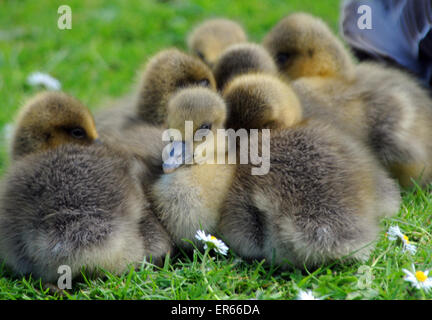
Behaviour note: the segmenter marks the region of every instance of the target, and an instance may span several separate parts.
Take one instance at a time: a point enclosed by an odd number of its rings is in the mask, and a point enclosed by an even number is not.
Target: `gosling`
[[[232,45],[242,43],[247,41],[247,36],[242,26],[236,22],[228,19],[220,18],[216,18],[205,21],[196,27],[189,35],[187,41],[188,47],[190,51],[211,67],[213,67],[219,57],[225,49]]]
[[[305,105],[305,117],[310,117],[324,119],[359,140],[372,150],[377,158],[405,188],[413,185],[413,178],[423,187],[432,181],[432,142],[430,138],[432,134],[432,102],[427,93],[413,77],[399,70],[390,68],[374,63],[363,63],[356,65],[341,43],[321,20],[307,14],[299,13],[288,16],[276,25],[264,39],[264,44],[277,60],[280,71],[294,81],[291,86]]]
[[[213,71],[219,91],[222,90],[226,84],[237,76],[250,73],[261,73],[277,75],[278,69],[271,56],[263,47],[257,44],[249,43],[245,43],[243,44],[233,45],[223,52],[213,69]]]

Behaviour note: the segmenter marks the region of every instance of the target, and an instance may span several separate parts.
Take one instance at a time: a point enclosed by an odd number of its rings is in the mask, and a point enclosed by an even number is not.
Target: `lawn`
[[[338,26],[339,0],[318,1],[314,0],[180,1],[152,1],[148,0],[120,1],[97,0],[87,1],[49,1],[7,0],[0,2],[0,128],[11,122],[16,111],[23,102],[39,90],[26,84],[26,78],[31,72],[40,71],[48,73],[60,80],[64,91],[78,98],[94,110],[103,106],[104,102],[127,93],[136,81],[138,72],[149,57],[161,49],[172,46],[185,49],[185,37],[193,25],[208,17],[224,16],[241,22],[247,30],[252,41],[259,42],[265,33],[283,16],[294,11],[306,11],[322,17],[336,32]],[[250,263],[244,261],[231,252],[226,256],[196,252],[191,256],[182,255],[166,261],[163,268],[157,269],[144,262],[140,269],[119,277],[108,274],[103,278],[74,282],[74,287],[63,296],[49,293],[39,281],[28,278],[13,278],[5,266],[0,266],[0,299],[252,299],[295,299],[300,290],[312,290],[315,296],[324,299],[432,299],[432,292],[427,293],[413,287],[403,279],[403,268],[410,269],[413,263],[418,270],[432,269],[432,226],[432,198],[430,190],[417,189],[403,192],[404,201],[398,216],[382,221],[382,232],[375,250],[367,262],[346,265],[336,264],[323,266],[309,272],[279,270],[260,261]],[[389,227],[397,224],[418,248],[414,255],[404,252],[402,241],[390,241],[385,232]],[[72,9],[72,30],[57,29],[58,7],[66,2]],[[8,167],[7,149],[3,138],[0,148],[0,172]]]

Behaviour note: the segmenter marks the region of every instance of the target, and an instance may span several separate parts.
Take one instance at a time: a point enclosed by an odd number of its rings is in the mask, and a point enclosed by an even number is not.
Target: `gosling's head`
[[[267,34],[262,43],[272,55],[277,63],[279,70],[292,79],[316,76],[324,77],[343,76],[349,76],[353,71],[352,61],[347,51],[342,44],[330,30],[328,26],[320,19],[305,13],[295,13],[284,18]]]
[[[286,128],[294,125],[300,122],[302,118],[302,109],[298,98],[289,85],[280,80],[275,76],[263,74],[249,74],[237,77],[229,83],[223,92],[223,96],[227,105],[228,115],[226,123],[226,128],[231,128],[237,130],[241,128],[248,129],[266,129]]]
[[[63,144],[72,143],[83,145],[89,145],[98,140],[98,136],[93,117],[89,110],[80,102],[74,98],[64,93],[58,92],[44,92],[37,95],[28,101],[20,111],[16,123],[11,145],[11,155],[14,160],[31,153],[51,149]]]
[[[277,67],[274,62],[272,57],[265,48],[260,45],[251,43],[233,45],[223,52],[213,69],[214,75],[217,83],[218,89],[223,89],[228,82],[236,76],[243,74],[254,72],[259,72],[271,74],[277,74]]]
[[[201,141],[206,143],[207,147],[205,155],[214,158],[217,147],[216,145],[217,129],[223,129],[226,118],[226,107],[222,98],[216,93],[206,88],[195,87],[180,91],[170,99],[168,106],[168,112],[167,123],[171,133],[171,138],[172,142],[169,151],[169,158],[164,160],[163,168],[166,173],[171,172],[183,164],[187,163],[192,160],[199,163],[204,161]],[[178,130],[179,135],[173,134],[173,129]],[[221,150],[220,153],[225,153],[225,150]]]
[[[150,60],[146,67],[140,86],[139,98],[137,108],[137,113],[141,120],[158,125],[165,123],[167,111],[167,103],[172,94],[178,90],[190,86],[201,86],[216,89],[216,83],[210,69],[199,59],[184,53],[176,49],[167,49],[159,53]]]
[[[199,25],[192,31],[188,37],[187,43],[190,51],[201,59],[211,67],[215,64],[222,52],[229,46],[247,41],[247,36],[240,24],[228,19],[219,18],[208,20]]]

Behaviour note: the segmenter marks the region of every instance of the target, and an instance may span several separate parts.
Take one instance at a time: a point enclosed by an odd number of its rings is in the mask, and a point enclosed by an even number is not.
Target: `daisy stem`
[[[420,288],[421,293],[423,300],[426,300],[427,299],[426,296],[425,292],[423,288]]]
[[[208,256],[211,249],[209,248],[207,248],[204,253],[201,265],[201,269],[206,286],[209,291],[214,297],[216,300],[220,300],[220,298],[218,296],[211,287],[206,276],[206,272],[205,267],[206,263],[206,259]]]

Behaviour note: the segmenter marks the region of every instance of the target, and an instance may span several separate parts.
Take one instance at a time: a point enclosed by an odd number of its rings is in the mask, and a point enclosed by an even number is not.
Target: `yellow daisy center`
[[[405,235],[403,235],[403,238],[407,244],[409,244],[409,240],[407,236]]]
[[[211,236],[210,239],[212,240],[216,240],[218,239],[214,236]]]
[[[421,282],[422,282],[426,281],[428,277],[427,276],[424,272],[420,271],[417,271],[415,274],[417,280]]]

